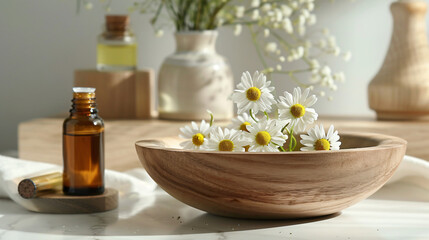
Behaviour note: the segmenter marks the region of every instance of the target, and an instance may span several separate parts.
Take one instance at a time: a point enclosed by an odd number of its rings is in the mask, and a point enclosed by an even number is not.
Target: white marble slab
[[[314,219],[267,221],[261,221],[225,218],[211,215],[185,205],[171,197],[161,190],[144,198],[130,198],[120,203],[119,209],[109,212],[94,214],[60,215],[32,213],[22,208],[10,200],[0,198],[0,239],[31,239],[35,240],[66,239],[201,239],[244,239],[248,240],[259,239],[371,239],[429,239],[429,192],[421,188],[404,183],[397,183],[383,188],[369,199],[361,202],[338,214]]]

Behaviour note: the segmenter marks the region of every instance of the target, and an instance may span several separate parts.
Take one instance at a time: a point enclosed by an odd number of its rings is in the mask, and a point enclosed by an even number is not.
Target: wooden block
[[[121,71],[103,72],[95,70],[79,70],[75,71],[75,79],[74,86],[87,87],[96,87],[97,106],[100,116],[105,119],[148,119],[152,117],[155,111],[154,86],[154,72],[150,69],[135,71]]]
[[[154,93],[155,89],[154,74],[153,70],[150,69],[146,71],[139,71],[136,73],[135,84],[135,92],[136,102],[135,100],[136,105],[135,106],[136,118],[141,119],[148,119],[156,117],[157,113],[155,105],[155,95]]]
[[[111,188],[107,188],[104,193],[100,195],[88,196],[71,196],[65,195],[61,192],[50,193],[33,199],[24,200],[32,202],[31,207],[29,210],[42,213],[74,214],[83,213],[91,213],[102,212],[112,210],[117,208],[118,204],[118,191]]]

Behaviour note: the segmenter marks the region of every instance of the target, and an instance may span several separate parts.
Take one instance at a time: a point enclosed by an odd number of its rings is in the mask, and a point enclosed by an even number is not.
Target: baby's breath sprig
[[[233,33],[238,37],[244,29],[248,29],[258,57],[263,67],[261,72],[269,76],[283,74],[286,80],[292,81],[302,88],[319,87],[319,96],[333,98],[327,94],[327,90],[335,92],[338,88],[338,84],[345,81],[345,76],[343,72],[336,72],[326,63],[329,58],[340,58],[348,62],[352,56],[351,51],[344,51],[340,48],[334,35],[326,28],[316,28],[317,18],[314,11],[318,5],[318,1],[312,0],[287,0],[277,1],[255,0],[212,0],[208,1],[200,0],[142,0],[134,3],[130,12],[136,12],[152,14],[151,22],[157,36],[163,36],[163,28],[167,28],[172,22],[176,31],[191,31],[214,30],[226,25],[234,28]],[[298,68],[292,69],[290,62],[296,62],[301,64],[293,64]],[[257,114],[256,108],[253,113]]]

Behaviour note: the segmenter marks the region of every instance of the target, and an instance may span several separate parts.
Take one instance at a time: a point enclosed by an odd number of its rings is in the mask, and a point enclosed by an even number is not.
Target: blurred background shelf
[[[158,137],[177,136],[179,132],[179,128],[190,123],[187,121],[173,121],[157,120],[109,120],[105,121],[105,154],[106,168],[122,171],[132,168],[141,167],[141,165],[136,154],[134,144],[137,140]],[[327,117],[322,117],[317,123],[324,123],[325,129],[332,123],[340,132],[345,131],[370,132],[386,134],[400,137],[408,141],[407,154],[427,160],[429,160],[429,126],[427,122],[382,121],[377,121],[371,118]],[[23,159],[59,164],[62,165],[62,118],[41,118],[19,123],[18,134],[18,149],[19,157]],[[228,122],[217,123],[224,126]]]

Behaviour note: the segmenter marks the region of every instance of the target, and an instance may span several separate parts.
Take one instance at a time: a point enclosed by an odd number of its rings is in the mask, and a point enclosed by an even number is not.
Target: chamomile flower
[[[264,74],[257,71],[254,73],[253,78],[248,71],[247,71],[242,74],[241,81],[237,86],[238,89],[236,89],[231,98],[237,105],[239,114],[252,110],[254,115],[260,111],[265,112],[270,112],[272,107],[270,106],[276,102],[271,92],[274,90],[274,87],[270,87],[271,81],[266,81],[266,77]]]
[[[284,91],[284,96],[280,96],[280,101],[277,105],[279,110],[279,119],[290,120],[290,125],[296,133],[297,132],[304,131],[307,124],[311,124],[317,119],[318,115],[313,108],[309,108],[316,103],[317,99],[315,95],[308,96],[310,89],[308,88],[301,94],[301,89],[298,87],[293,90],[293,95],[288,92]]]
[[[244,147],[248,141],[243,140],[243,132],[232,129],[227,129],[222,130],[222,128],[218,127],[212,130],[210,134],[210,138],[208,139],[208,143],[206,149],[207,150],[219,151],[242,152],[246,149]]]
[[[335,126],[331,125],[326,135],[324,130],[323,125],[316,125],[315,127],[310,129],[306,134],[300,135],[302,140],[300,141],[305,147],[301,147],[301,151],[327,150],[339,150],[341,143],[339,140],[340,138],[338,134],[338,131],[334,131],[334,127]]]
[[[195,122],[191,122],[191,125],[190,125],[180,128],[180,137],[185,139],[189,139],[190,140],[180,143],[180,145],[185,149],[192,149],[190,150],[204,149],[207,144],[207,142],[211,129],[210,124],[205,122],[203,119],[199,127]]]
[[[243,113],[243,114],[236,117],[237,118],[232,119],[232,122],[228,127],[232,129],[239,130],[246,132],[248,132],[247,127],[248,126],[253,124],[256,123],[247,113]],[[257,120],[258,122],[258,120],[255,116],[255,120]]]
[[[271,119],[269,120],[263,120],[249,126],[247,128],[249,132],[244,134],[248,137],[250,148],[247,150],[250,152],[279,152],[278,148],[283,145],[286,141],[288,137],[281,132],[283,121],[281,125],[275,120]]]

